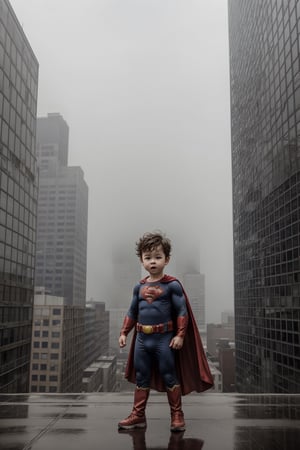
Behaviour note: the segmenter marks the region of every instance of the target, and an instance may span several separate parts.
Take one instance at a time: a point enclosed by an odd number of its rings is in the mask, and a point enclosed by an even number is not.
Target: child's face
[[[151,276],[156,278],[163,275],[163,270],[168,263],[170,259],[166,257],[161,244],[159,246],[149,251],[142,252],[142,256],[141,261],[145,269]]]

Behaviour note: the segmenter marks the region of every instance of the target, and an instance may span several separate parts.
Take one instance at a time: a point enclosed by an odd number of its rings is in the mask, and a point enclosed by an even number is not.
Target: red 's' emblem
[[[163,292],[163,290],[161,286],[157,285],[158,286],[144,286],[141,290],[141,295],[148,303],[152,303],[154,301],[159,297],[160,297]]]

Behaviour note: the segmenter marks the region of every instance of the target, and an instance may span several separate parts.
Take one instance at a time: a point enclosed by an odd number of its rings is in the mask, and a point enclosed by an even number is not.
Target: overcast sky
[[[89,216],[87,297],[104,300],[101,288],[109,279],[111,249],[119,246],[132,257],[136,239],[145,231],[160,229],[172,237],[175,259],[180,260],[185,248],[192,261],[200,260],[200,271],[206,275],[207,321],[220,321],[220,311],[233,308],[231,162],[230,143],[229,65],[227,11],[227,0],[72,0],[11,0],[12,6],[39,62],[39,82],[38,115],[45,116],[50,112],[59,112],[69,124],[69,164],[82,166],[89,189]]]

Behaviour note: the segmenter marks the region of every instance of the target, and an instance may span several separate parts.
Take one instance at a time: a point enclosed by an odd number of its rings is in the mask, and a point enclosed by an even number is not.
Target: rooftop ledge
[[[295,450],[300,448],[300,394],[222,394],[216,393],[190,394],[183,397],[183,409],[185,414],[186,432],[170,433],[170,415],[166,395],[151,391],[146,412],[147,418],[147,429],[128,432],[118,432],[117,422],[127,416],[131,412],[133,396],[133,392],[74,394],[0,394],[0,450],[94,450],[130,450],[251,450]]]

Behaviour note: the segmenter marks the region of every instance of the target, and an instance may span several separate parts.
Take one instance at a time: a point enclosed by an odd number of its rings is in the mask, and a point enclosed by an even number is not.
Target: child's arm
[[[126,315],[123,322],[122,328],[120,332],[119,341],[119,345],[122,349],[126,344],[127,336],[136,323],[134,319],[133,319],[127,315]]]
[[[135,286],[133,293],[133,296],[131,304],[127,314],[124,319],[119,338],[119,345],[122,349],[126,344],[127,338],[127,336],[131,330],[132,330],[136,323],[137,312],[138,308],[138,300],[139,286]]]
[[[187,312],[185,296],[181,286],[177,281],[172,283],[172,303],[174,310],[175,308],[175,313],[177,317],[177,329],[176,336],[173,337],[170,343],[170,347],[178,350],[182,347],[187,327],[188,323],[188,312]]]

